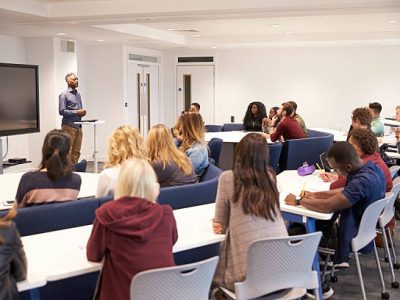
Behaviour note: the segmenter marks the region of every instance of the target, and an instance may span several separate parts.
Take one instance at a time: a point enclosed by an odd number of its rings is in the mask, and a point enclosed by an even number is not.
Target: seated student
[[[16,214],[15,208],[12,208],[4,217],[0,218],[0,299],[9,300],[15,300],[19,299],[19,294],[16,283],[26,279],[27,271],[27,263],[25,254],[19,233],[14,222],[12,220]]]
[[[79,175],[72,172],[72,166],[69,157],[71,149],[71,141],[69,135],[59,130],[52,130],[45,137],[42,148],[42,160],[38,171],[27,172],[21,177],[16,195],[16,201],[19,207],[24,207],[32,205],[60,202],[77,199],[81,185],[81,179]]]
[[[347,142],[337,142],[327,151],[327,158],[331,167],[347,177],[347,181],[344,189],[337,189],[325,192],[305,192],[305,196],[301,199],[296,201],[294,197],[287,197],[285,201],[287,205],[296,205],[300,204],[304,207],[311,210],[327,213],[340,212],[337,243],[335,249],[335,254],[333,260],[334,265],[348,263],[349,255],[351,250],[350,245],[352,239],[357,234],[362,215],[369,204],[384,198],[386,186],[385,178],[380,168],[370,161],[364,162],[360,159],[352,145]],[[372,250],[372,243],[365,247],[361,252],[366,253]],[[334,224],[330,220],[328,224]]]
[[[149,156],[150,162],[157,176],[160,186],[163,187],[174,186],[197,182],[198,178],[194,172],[191,162],[185,154],[178,150],[173,141],[172,135],[169,129],[164,125],[160,124],[152,127],[148,133],[147,144],[149,151]]]
[[[103,267],[100,275],[98,287],[94,299],[103,300],[124,300],[129,299],[130,291],[130,282],[137,273],[150,269],[175,266],[172,249],[178,237],[176,224],[172,210],[170,206],[157,204],[156,200],[159,193],[159,188],[154,171],[148,162],[144,159],[132,158],[122,165],[115,192],[115,200],[107,203],[97,209],[92,231],[87,244],[87,260],[95,262],[103,262]]]
[[[279,115],[278,114],[279,107],[273,107],[269,110],[269,114],[268,116],[269,120],[273,121],[272,120],[272,119],[275,115]]]
[[[143,138],[138,129],[134,128],[129,125],[123,125],[116,129],[109,138],[108,143],[108,160],[105,165],[105,168],[99,175],[96,193],[96,197],[100,197],[109,195],[113,195],[117,180],[120,171],[120,167],[126,160],[134,157],[139,158],[147,158],[147,150],[145,146]]]
[[[197,103],[193,102],[195,103],[191,103],[189,110],[190,113],[200,113],[200,105],[201,104]]]
[[[182,143],[180,149],[188,156],[191,161],[194,170],[197,176],[200,178],[208,164],[208,149],[204,137],[205,129],[203,120],[200,114],[189,113],[181,116],[182,118]]]
[[[281,108],[279,110],[279,114],[282,118],[278,125],[276,126],[277,121],[278,117],[276,116],[273,117],[272,124],[271,128],[272,128],[271,134],[264,134],[265,137],[270,139],[274,142],[278,140],[284,140],[304,138],[306,137],[299,124],[292,116],[293,110],[293,106],[287,102],[282,104]]]
[[[371,129],[372,116],[371,115],[367,107],[360,107],[355,109],[354,109],[352,113],[352,123],[348,132],[347,140],[348,140],[351,134],[351,130],[359,128],[364,129]]]
[[[368,108],[372,117],[371,125],[371,129],[375,134],[378,138],[384,136],[384,125],[382,121],[380,119],[380,113],[382,109],[382,107],[380,103],[374,102],[373,103],[369,103],[369,108]]]
[[[235,282],[243,281],[246,277],[247,261],[247,249],[252,242],[262,238],[288,236],[287,231],[279,207],[279,192],[277,188],[275,172],[269,166],[269,149],[265,138],[261,134],[251,133],[243,138],[235,148],[234,163],[233,170],[224,171],[219,178],[216,200],[215,215],[213,222],[214,232],[218,234],[225,233],[227,238],[221,243],[220,256],[213,282],[213,288],[221,286],[233,291]],[[218,293],[214,296],[219,300]]]
[[[297,113],[297,103],[293,101],[289,101],[290,105],[291,103],[293,107],[293,111],[292,116],[299,124],[300,125],[303,132],[306,137],[308,136],[308,132],[304,121],[302,117],[298,114]]]
[[[260,102],[253,102],[248,105],[248,106],[243,122],[243,129],[247,131],[262,131],[263,123],[265,118],[267,118],[266,109],[264,105]]]
[[[364,162],[371,161],[379,167],[382,171],[385,177],[386,183],[386,192],[391,191],[393,185],[390,171],[388,167],[382,159],[378,151],[378,143],[377,139],[375,135],[371,130],[365,129],[353,129],[351,133],[350,137],[348,141],[355,149],[358,155]],[[330,189],[335,189],[344,187],[346,183],[347,178],[344,176],[338,176],[334,174],[330,173],[322,173],[321,178],[325,181],[333,181],[331,185],[330,184]]]

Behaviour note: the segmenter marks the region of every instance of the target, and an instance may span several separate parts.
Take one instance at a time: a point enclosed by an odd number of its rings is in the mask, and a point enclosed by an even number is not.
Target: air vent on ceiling
[[[75,43],[74,41],[62,40],[61,41],[61,51],[64,52],[74,53],[75,51]]]
[[[157,63],[159,62],[159,58],[157,57],[147,56],[143,55],[131,54],[130,52],[129,56],[129,60],[135,61],[146,62]]]
[[[178,57],[178,63],[213,63],[214,61],[214,57],[212,56],[204,56],[202,57]]]

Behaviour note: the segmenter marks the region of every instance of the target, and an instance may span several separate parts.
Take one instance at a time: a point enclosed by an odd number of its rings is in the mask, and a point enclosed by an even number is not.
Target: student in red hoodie
[[[131,279],[139,272],[151,269],[175,265],[173,257],[172,248],[178,238],[176,224],[171,207],[167,205],[160,205],[155,202],[160,191],[153,169],[147,161],[143,159],[134,158],[127,161],[122,165],[115,192],[115,200],[105,204],[96,210],[96,216],[91,234],[87,246],[87,257],[89,261],[99,262],[104,260],[101,276],[95,298],[102,300],[108,299],[121,300],[129,299]]]

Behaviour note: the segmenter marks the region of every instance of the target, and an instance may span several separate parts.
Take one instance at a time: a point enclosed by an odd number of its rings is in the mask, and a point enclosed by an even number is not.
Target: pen
[[[300,196],[303,197],[305,196],[305,181],[303,184],[302,192],[301,190]]]

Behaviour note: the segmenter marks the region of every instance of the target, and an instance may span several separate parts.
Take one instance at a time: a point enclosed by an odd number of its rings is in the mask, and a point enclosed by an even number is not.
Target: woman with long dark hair
[[[56,202],[61,202],[71,200],[76,200],[80,191],[81,181],[80,176],[72,172],[72,166],[69,157],[71,149],[71,141],[69,135],[59,130],[52,130],[45,137],[42,148],[42,160],[39,167],[39,170],[25,173],[21,178],[17,191],[16,198],[19,207]]]
[[[241,140],[235,149],[233,170],[229,170],[222,173],[219,179],[218,189],[216,199],[216,209],[213,224],[214,232],[218,234],[225,233],[227,238],[221,243],[220,257],[213,283],[214,287],[222,286],[234,291],[234,283],[245,280],[247,265],[247,249],[252,242],[262,238],[287,236],[287,231],[279,207],[279,194],[276,183],[276,177],[274,172],[269,166],[269,150],[266,140],[262,135],[255,133],[250,133]]]
[[[250,103],[246,111],[246,113],[243,122],[243,129],[247,131],[262,131],[263,123],[267,122],[267,116],[266,109],[263,103],[259,102],[254,102]]]

